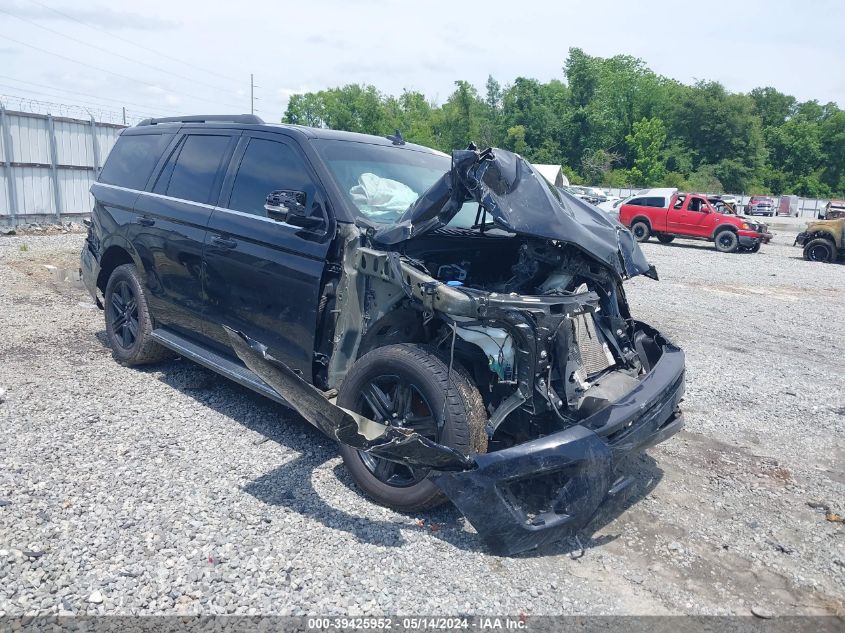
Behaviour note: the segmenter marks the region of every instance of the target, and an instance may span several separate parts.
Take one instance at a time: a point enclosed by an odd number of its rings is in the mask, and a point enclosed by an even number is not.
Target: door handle
[[[139,224],[143,226],[152,226],[155,224],[155,220],[147,217],[140,217],[135,221]]]
[[[231,239],[227,239],[220,236],[215,236],[210,240],[213,245],[226,250],[234,248],[237,246],[237,242]]]

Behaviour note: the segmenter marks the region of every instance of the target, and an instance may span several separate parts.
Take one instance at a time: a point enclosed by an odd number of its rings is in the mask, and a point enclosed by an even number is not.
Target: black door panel
[[[202,291],[202,249],[208,222],[213,210],[213,206],[174,199],[142,192],[136,203],[136,223],[128,227],[129,239],[135,247],[142,261],[146,274],[147,296],[152,314],[157,323],[180,331],[186,335],[203,334],[203,315],[205,298]]]
[[[273,355],[295,370],[302,371],[305,378],[310,381],[321,278],[324,266],[325,245],[305,241],[296,237],[293,227],[241,213],[217,209],[211,221],[204,256],[210,324],[209,335],[225,347],[229,347],[229,339],[222,328],[223,324],[253,336],[269,347]],[[214,243],[222,240],[236,245]]]
[[[238,209],[216,208],[209,223],[204,254],[206,293],[208,300],[208,333],[222,347],[229,348],[229,340],[221,325],[228,325],[267,345],[273,355],[303,376],[307,381],[312,382],[314,344],[321,281],[330,240],[329,221],[319,188],[297,148],[279,141],[277,135],[254,133],[243,136],[235,153],[220,200]],[[268,218],[264,207],[265,197],[273,191],[287,189],[305,192],[307,208],[316,216],[326,220],[317,229],[305,229]]]
[[[135,204],[136,221],[127,229],[128,237],[138,252],[144,267],[150,311],[157,324],[165,326],[191,337],[205,339],[204,315],[206,300],[203,285],[202,252],[208,223],[220,190],[224,173],[235,144],[235,134],[224,131],[209,133],[190,133],[181,135],[159,169],[160,173],[155,179],[155,193],[141,193]]]

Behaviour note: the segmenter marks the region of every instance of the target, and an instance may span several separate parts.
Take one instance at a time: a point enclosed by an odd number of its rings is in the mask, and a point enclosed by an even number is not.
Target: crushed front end
[[[479,152],[473,148],[453,155],[452,168],[414,203],[398,222],[378,227],[365,222],[338,227],[336,265],[328,270],[321,307],[321,342],[313,387],[261,354],[261,346],[231,333],[237,354],[307,419],[338,441],[370,454],[399,463],[430,466],[430,478],[461,511],[493,551],[511,555],[572,534],[586,524],[603,501],[619,493],[630,481],[618,472],[624,457],[669,438],[684,425],[679,406],[684,390],[684,354],[652,327],[631,318],[622,281],[638,274],[658,278],[628,231],[595,207],[556,192],[520,156],[500,150]],[[382,424],[337,406],[331,397],[357,359],[375,348],[398,343],[431,346],[473,379],[486,411],[486,453],[464,455],[387,423]],[[476,222],[467,228],[449,222],[468,201],[478,204]]]
[[[679,405],[684,392],[684,354],[654,329],[629,317],[620,279],[569,246],[531,239],[486,237],[504,262],[516,252],[511,277],[503,281],[486,278],[493,264],[479,266],[479,278],[473,274],[472,247],[456,251],[461,263],[447,263],[450,240],[460,245],[462,237],[445,232],[438,238],[440,250],[429,262],[372,248],[358,248],[358,272],[368,279],[367,294],[376,301],[387,294],[383,285],[401,279],[404,297],[399,303],[408,319],[416,312],[423,325],[419,340],[432,342],[470,371],[487,407],[488,453],[472,455],[472,468],[434,472],[433,480],[466,517],[493,551],[510,555],[572,534],[584,525],[603,501],[619,492],[631,482],[616,471],[625,457],[662,441],[683,428]],[[429,276],[429,267],[448,277],[463,276],[463,282]]]

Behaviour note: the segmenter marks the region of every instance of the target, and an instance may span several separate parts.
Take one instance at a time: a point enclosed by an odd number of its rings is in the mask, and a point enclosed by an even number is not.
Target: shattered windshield
[[[324,160],[343,194],[361,216],[372,222],[387,224],[394,223],[422,193],[451,168],[451,159],[448,155],[399,146],[377,145],[352,141],[318,140],[314,145]],[[449,225],[471,227],[475,219],[477,203],[467,203]]]

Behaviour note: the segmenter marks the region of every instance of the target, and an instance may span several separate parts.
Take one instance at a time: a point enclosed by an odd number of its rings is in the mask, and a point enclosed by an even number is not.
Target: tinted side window
[[[312,181],[299,156],[287,145],[279,142],[258,138],[251,138],[247,147],[234,180],[228,208],[258,215],[267,215],[264,206],[267,195],[276,190],[285,189],[302,191],[313,188]]]
[[[665,206],[665,200],[661,197],[646,197],[645,200],[645,205],[658,208],[661,208]]]
[[[177,158],[165,193],[170,196],[202,203],[208,203],[216,177],[230,141],[230,136],[206,135],[189,135],[185,140]]]
[[[645,206],[645,198],[636,198],[628,202],[628,204],[633,205],[641,206]]]
[[[143,190],[150,175],[165,148],[172,139],[173,134],[146,134],[142,135],[123,135],[118,138],[108,157],[99,177],[99,182],[135,189]]]

